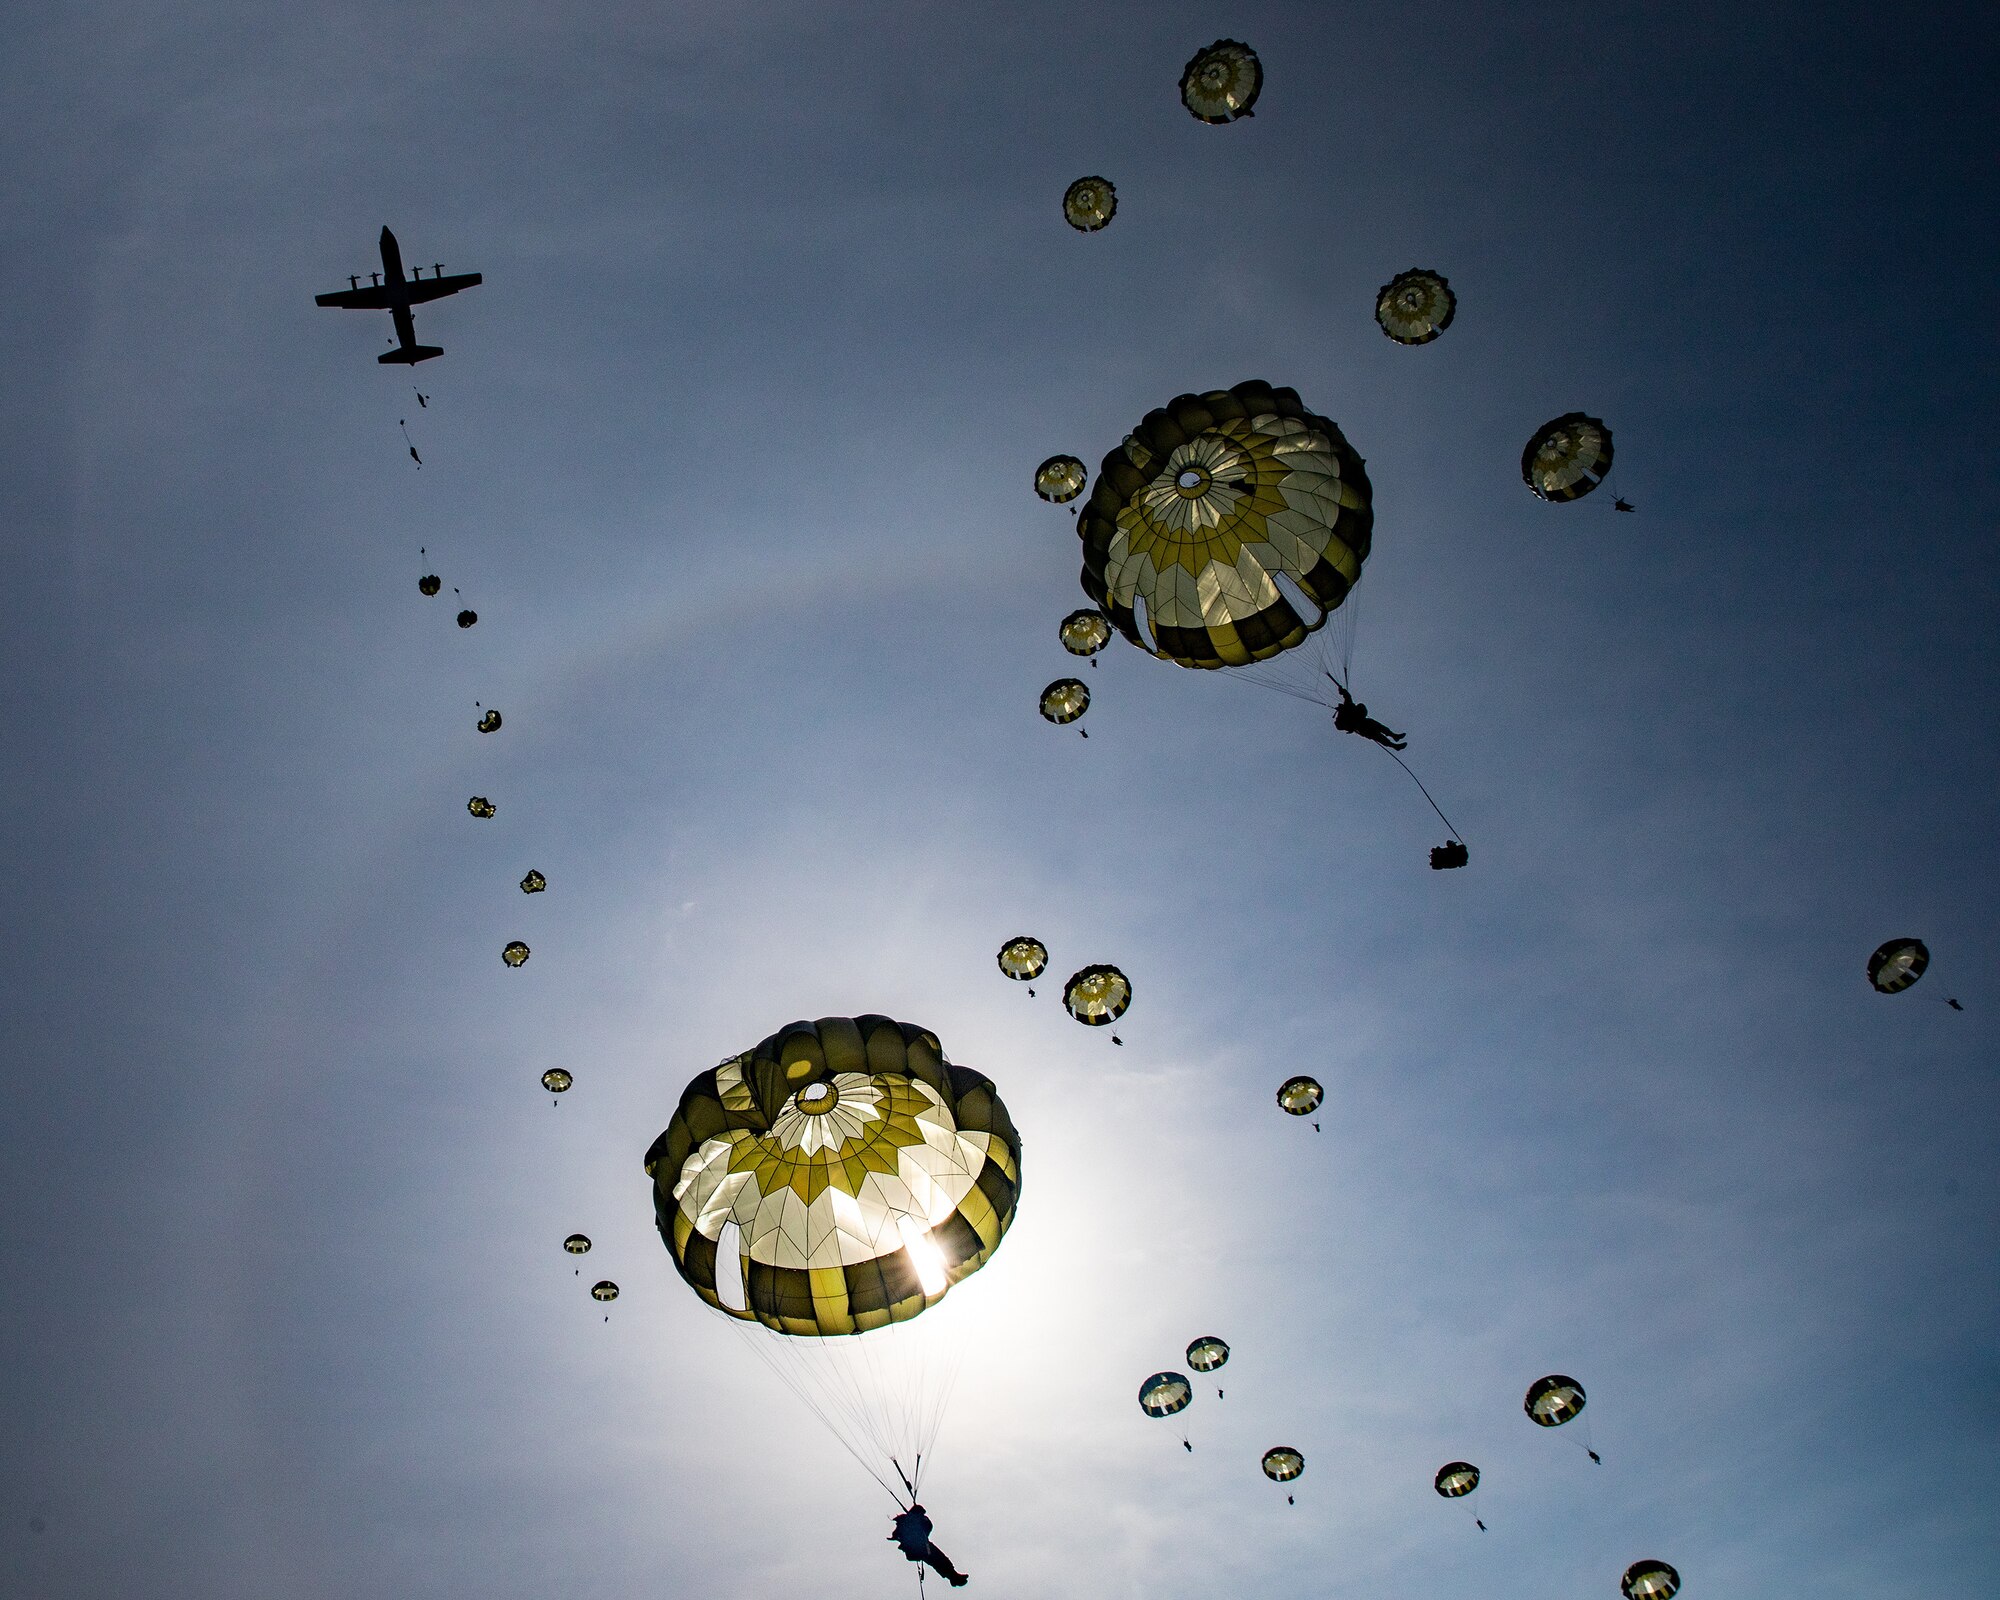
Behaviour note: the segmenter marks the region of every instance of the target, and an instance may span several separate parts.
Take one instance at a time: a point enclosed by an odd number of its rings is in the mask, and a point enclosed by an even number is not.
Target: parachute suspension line
[[[1379,746],[1409,775],[1432,808],[1444,823],[1452,838],[1462,840],[1462,836],[1441,809],[1421,781],[1402,759],[1399,753],[1385,746]]]
[[[762,1344],[762,1330],[743,1329],[747,1340],[758,1359],[793,1392],[802,1403],[892,1500],[900,1512],[905,1506],[895,1490],[853,1444],[847,1434],[810,1391]]]

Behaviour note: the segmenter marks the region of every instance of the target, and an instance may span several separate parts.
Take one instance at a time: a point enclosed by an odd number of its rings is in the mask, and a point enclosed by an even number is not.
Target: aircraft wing
[[[465,273],[410,281],[406,286],[410,305],[415,305],[453,294],[463,289],[479,285],[483,280],[480,273]]]
[[[388,290],[380,286],[370,286],[317,295],[314,300],[317,306],[352,309],[386,310],[392,305]]]

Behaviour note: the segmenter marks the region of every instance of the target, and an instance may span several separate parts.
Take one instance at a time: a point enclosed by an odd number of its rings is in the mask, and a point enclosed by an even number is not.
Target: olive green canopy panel
[[[1180,82],[1180,96],[1188,112],[1204,123],[1220,125],[1253,115],[1252,108],[1261,91],[1264,75],[1255,50],[1240,42],[1224,38],[1197,52],[1185,66]]]
[[[934,1033],[883,1016],[793,1022],[746,1052],[694,1078],[670,1124],[646,1153],[659,1230],[683,1279],[710,1306],[785,1334],[816,1337],[859,1333],[917,1316],[990,1258],[1014,1217],[1020,1185],[1019,1138],[990,1080],[948,1061]],[[717,1285],[717,1243],[733,1223],[739,1241],[744,1307],[725,1305]]]
[[[1088,966],[1073,974],[1065,985],[1064,1004],[1074,1019],[1088,1026],[1107,1026],[1123,1015],[1131,1003],[1132,991],[1129,981],[1118,967],[1100,964]]]
[[[1093,175],[1077,178],[1066,189],[1062,203],[1064,217],[1072,228],[1085,232],[1099,231],[1106,226],[1116,213],[1118,203],[1114,184],[1102,176]]]
[[[1676,1569],[1663,1561],[1650,1559],[1637,1562],[1628,1568],[1621,1580],[1620,1589],[1626,1600],[1670,1600],[1681,1588],[1681,1579]]]
[[[1035,493],[1044,501],[1059,504],[1073,500],[1082,492],[1087,480],[1087,470],[1081,459],[1068,455],[1057,455],[1047,459],[1036,469],[1034,480]]]
[[[1196,1372],[1207,1373],[1218,1369],[1227,1363],[1230,1351],[1228,1344],[1217,1336],[1201,1336],[1189,1344],[1186,1351],[1186,1358],[1191,1368]]]
[[[1302,1476],[1305,1465],[1303,1454],[1291,1446],[1279,1446],[1266,1451],[1262,1458],[1262,1469],[1267,1477],[1278,1482],[1287,1482]]]
[[[1063,618],[1059,631],[1059,638],[1065,650],[1079,657],[1093,657],[1105,648],[1111,636],[1111,626],[1103,614],[1094,608],[1079,608]]]
[[[1544,424],[1530,439],[1523,452],[1521,465],[1523,480],[1538,497],[1551,502],[1565,502],[1581,498],[1599,486],[1613,462],[1612,433],[1602,420],[1573,411]]]
[[[1477,1488],[1480,1480],[1479,1468],[1467,1462],[1455,1461],[1446,1464],[1439,1469],[1434,1479],[1434,1488],[1439,1495],[1448,1499],[1459,1498],[1469,1495]]]
[[[1042,691],[1039,702],[1040,715],[1046,720],[1056,725],[1066,725],[1079,719],[1089,707],[1090,693],[1086,684],[1073,678],[1063,678],[1051,683]]]
[[[1910,988],[1925,973],[1931,955],[1922,939],[1900,938],[1887,941],[1870,956],[1867,967],[1868,979],[1873,988],[1884,994],[1894,994]]]
[[[1277,1091],[1277,1103],[1287,1114],[1303,1117],[1318,1109],[1324,1099],[1321,1085],[1310,1076],[1295,1076],[1285,1081]]]
[[[1226,391],[1182,395],[1147,416],[1104,461],[1077,525],[1083,548],[1082,588],[1122,634],[1151,653],[1190,668],[1212,669],[1264,661],[1300,644],[1346,599],[1370,550],[1373,496],[1363,463],[1332,421],[1307,410],[1294,390],[1248,381]],[[1303,616],[1279,582],[1287,583],[1315,615]]]
[[[1433,341],[1452,323],[1457,302],[1446,278],[1431,269],[1412,269],[1398,274],[1378,291],[1375,316],[1384,333],[1398,344],[1421,345]]]
[[[999,950],[997,960],[1000,970],[1010,979],[1023,982],[1032,981],[1046,969],[1048,958],[1047,948],[1037,939],[1025,935],[1009,939]]]
[[[1531,1420],[1542,1427],[1557,1427],[1573,1419],[1583,1411],[1586,1403],[1585,1390],[1572,1378],[1559,1374],[1552,1374],[1541,1378],[1531,1385],[1524,1399],[1524,1411]]]
[[[1182,1411],[1190,1404],[1193,1393],[1190,1381],[1182,1374],[1175,1372],[1160,1372],[1151,1376],[1142,1383],[1138,1396],[1138,1402],[1147,1415],[1158,1418],[1170,1416]]]

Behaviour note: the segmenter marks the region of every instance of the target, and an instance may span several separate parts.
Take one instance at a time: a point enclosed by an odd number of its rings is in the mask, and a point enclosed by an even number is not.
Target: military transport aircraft
[[[358,275],[350,275],[350,289],[315,296],[317,306],[391,311],[399,347],[377,357],[379,362],[411,365],[443,354],[441,347],[416,344],[412,307],[481,284],[481,273],[443,275],[441,263],[433,266],[434,278],[423,281],[420,266],[411,279],[405,280],[399,246],[394,234],[385,225],[379,238],[383,272],[371,274],[371,285],[365,288],[358,285]]]

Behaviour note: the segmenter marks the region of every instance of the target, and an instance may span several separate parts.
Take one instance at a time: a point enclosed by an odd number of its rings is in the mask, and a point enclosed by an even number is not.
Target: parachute
[[[1020,1144],[1005,1107],[986,1076],[950,1062],[934,1033],[878,1015],[795,1022],[691,1081],[673,1118],[645,1155],[659,1232],[682,1279],[704,1303],[738,1322],[757,1353],[901,1506],[911,1500],[947,1397],[961,1343],[945,1337],[929,1352],[921,1318],[991,1257],[1014,1218],[1020,1186]],[[886,1474],[892,1466],[908,1491],[907,1500]]]
[[[566,1252],[576,1255],[588,1253],[592,1247],[592,1242],[589,1237],[580,1233],[574,1233],[564,1238],[563,1247]]]
[[[1898,938],[1884,943],[1868,958],[1867,975],[1871,986],[1880,993],[1893,994],[1911,988],[1924,973],[1929,963],[1930,954],[1923,940],[1912,938]]]
[[[467,803],[468,812],[475,818],[490,819],[496,815],[497,807],[484,796],[472,796]]]
[[[1116,189],[1109,179],[1093,175],[1076,179],[1066,189],[1062,203],[1063,214],[1071,227],[1084,232],[1098,231],[1105,227],[1117,212]]]
[[[420,577],[419,584],[420,593],[427,597],[434,597],[441,592],[441,578],[437,575],[431,574]]]
[[[999,950],[997,960],[1000,970],[1010,979],[1023,982],[1032,981],[1045,970],[1048,958],[1046,947],[1037,939],[1024,935],[1008,940]]]
[[[1637,1562],[1628,1568],[1620,1583],[1621,1594],[1628,1600],[1669,1600],[1680,1590],[1681,1580],[1677,1570],[1665,1562],[1650,1559]]]
[[[1057,504],[1066,503],[1076,498],[1085,487],[1087,475],[1084,463],[1073,455],[1056,455],[1045,460],[1036,470],[1034,477],[1035,493],[1044,501]]]
[[[525,964],[531,955],[530,947],[522,941],[516,940],[508,943],[504,948],[502,954],[503,961],[509,968],[518,968]]]
[[[1192,116],[1207,124],[1222,125],[1253,114],[1251,109],[1261,92],[1263,76],[1260,60],[1248,45],[1223,38],[1195,54],[1185,66],[1179,85],[1182,102]]]
[[[1072,975],[1064,989],[1064,1004],[1074,1019],[1088,1026],[1107,1026],[1122,1016],[1129,1006],[1132,997],[1131,984],[1119,968],[1108,965],[1090,965]]]
[[[496,709],[487,709],[477,725],[477,732],[486,733],[497,731],[502,725],[502,716]]]
[[[1434,1480],[1434,1488],[1439,1495],[1448,1499],[1461,1498],[1470,1494],[1477,1488],[1480,1480],[1480,1471],[1475,1465],[1461,1461],[1453,1461],[1446,1464],[1438,1470]]]
[[[1599,485],[1613,462],[1612,433],[1602,420],[1573,411],[1542,425],[1524,448],[1520,467],[1524,481],[1538,497],[1550,502],[1565,502],[1581,498]]]
[[[1111,626],[1101,612],[1088,608],[1079,608],[1063,618],[1059,631],[1060,641],[1067,652],[1080,657],[1093,657],[1105,648],[1111,636]]]
[[[550,1068],[541,1075],[542,1086],[550,1093],[559,1095],[569,1090],[573,1084],[573,1077],[567,1070],[559,1068]]]
[[[1090,692],[1085,684],[1073,678],[1063,678],[1049,684],[1040,695],[1039,708],[1042,717],[1053,724],[1066,725],[1079,719],[1087,710],[1090,700]]]
[[[1585,1391],[1574,1379],[1560,1374],[1552,1374],[1539,1379],[1530,1387],[1524,1400],[1524,1410],[1530,1419],[1541,1427],[1557,1427],[1571,1420],[1583,1411],[1586,1401]]]
[[[1186,1351],[1186,1360],[1193,1370],[1204,1374],[1217,1370],[1226,1364],[1230,1353],[1228,1344],[1217,1336],[1202,1336],[1189,1344]]]
[[[476,611],[467,608],[460,611],[456,618],[457,626],[462,629],[468,629],[476,624],[478,619]]]
[[[1398,274],[1378,291],[1375,316],[1384,333],[1400,345],[1420,345],[1433,341],[1450,325],[1455,314],[1456,299],[1445,277],[1429,269],[1412,269]]]
[[[1321,1085],[1310,1076],[1296,1076],[1285,1081],[1277,1091],[1277,1102],[1284,1111],[1293,1116],[1306,1116],[1318,1109],[1324,1099]]]
[[[1304,642],[1347,597],[1369,552],[1373,496],[1363,464],[1332,421],[1307,410],[1294,390],[1248,381],[1226,391],[1182,395],[1146,417],[1103,463],[1077,526],[1083,549],[1082,588],[1121,633],[1150,653],[1188,668],[1210,669],[1264,661]]]
[[[591,1287],[592,1298],[600,1302],[608,1303],[617,1299],[620,1291],[617,1284],[609,1280],[601,1280]]]
[[[1275,1482],[1287,1482],[1302,1476],[1305,1464],[1303,1454],[1290,1446],[1279,1446],[1266,1451],[1261,1462],[1264,1474]]]
[[[531,894],[543,892],[547,889],[547,879],[540,871],[531,869],[520,882],[519,887],[524,894]]]
[[[1191,1402],[1193,1391],[1189,1380],[1182,1374],[1175,1372],[1160,1372],[1151,1376],[1142,1383],[1138,1395],[1138,1403],[1148,1416],[1162,1418],[1173,1415],[1185,1409]]]

